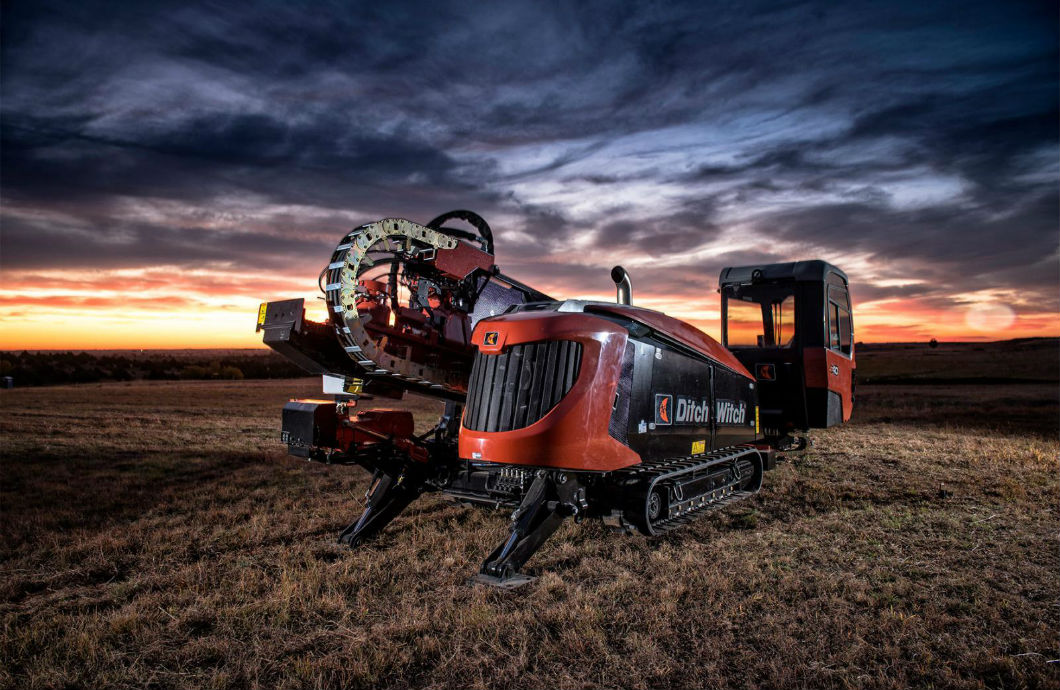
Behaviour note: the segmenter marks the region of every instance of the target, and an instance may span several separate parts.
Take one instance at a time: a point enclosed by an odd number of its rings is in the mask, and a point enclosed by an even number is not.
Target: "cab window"
[[[750,302],[737,299],[732,299],[727,301],[727,343],[729,347],[761,347],[764,343],[764,324],[761,305],[756,302]]]
[[[847,355],[852,354],[852,323],[848,292],[844,289],[829,285],[828,292],[828,344],[829,348]]]
[[[791,347],[794,338],[795,328],[795,297],[790,295],[783,300],[772,304],[772,314],[773,344],[778,347]]]
[[[788,290],[781,291],[774,287],[744,287],[736,294],[726,297],[726,320],[725,324],[726,342],[727,347],[792,347],[795,337],[795,296]]]

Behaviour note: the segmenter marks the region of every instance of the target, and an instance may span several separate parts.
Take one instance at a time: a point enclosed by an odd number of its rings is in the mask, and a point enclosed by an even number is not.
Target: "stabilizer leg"
[[[479,574],[472,578],[473,582],[506,588],[512,588],[531,582],[534,578],[518,573],[522,566],[558,528],[565,518],[577,514],[586,508],[584,489],[572,475],[541,471],[536,476],[520,505],[512,515],[511,532],[507,540],[493,551],[483,564]]]
[[[338,541],[352,548],[376,535],[413,501],[423,493],[423,482],[411,478],[408,472],[403,471],[396,476],[378,470],[373,477],[373,482],[367,494],[367,505],[358,520],[346,528],[340,535]]]

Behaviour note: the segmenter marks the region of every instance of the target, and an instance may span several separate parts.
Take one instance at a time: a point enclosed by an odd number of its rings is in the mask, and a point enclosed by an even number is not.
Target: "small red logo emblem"
[[[655,425],[671,425],[671,409],[673,396],[669,394],[656,394],[655,399]]]
[[[483,345],[489,346],[496,345],[498,341],[499,336],[499,332],[487,332],[484,337]]]

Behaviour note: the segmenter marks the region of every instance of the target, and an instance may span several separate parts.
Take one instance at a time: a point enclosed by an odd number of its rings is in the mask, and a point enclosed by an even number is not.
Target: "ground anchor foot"
[[[539,471],[519,506],[512,514],[511,530],[508,539],[494,550],[483,564],[478,575],[472,578],[471,582],[509,589],[527,584],[535,579],[519,572],[525,563],[556,530],[566,518],[577,515],[586,509],[585,490],[574,474],[562,472]]]

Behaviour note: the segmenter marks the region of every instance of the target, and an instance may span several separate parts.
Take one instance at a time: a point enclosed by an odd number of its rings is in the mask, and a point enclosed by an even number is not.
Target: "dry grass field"
[[[331,468],[287,458],[278,439],[279,408],[288,397],[318,394],[318,380],[246,382],[141,382],[2,391],[2,533],[0,543],[0,687],[74,687],[633,687],[1057,687],[1060,683],[1058,533],[1057,384],[861,386],[854,423],[816,435],[816,446],[777,465],[759,495],[659,540],[612,535],[596,524],[566,525],[529,564],[541,577],[529,587],[509,592],[466,585],[466,579],[507,532],[506,514],[462,508],[430,496],[417,503],[376,542],[353,553],[334,544],[337,532],[358,513],[367,477],[357,468]],[[429,412],[433,403],[405,403]]]
[[[888,382],[912,384],[931,382],[997,383],[1002,382],[1057,382],[1060,378],[1060,341],[1055,338],[1026,338],[1013,340],[987,343],[940,343],[933,349],[925,343],[862,345],[857,352],[859,379],[866,382],[881,383]]]

